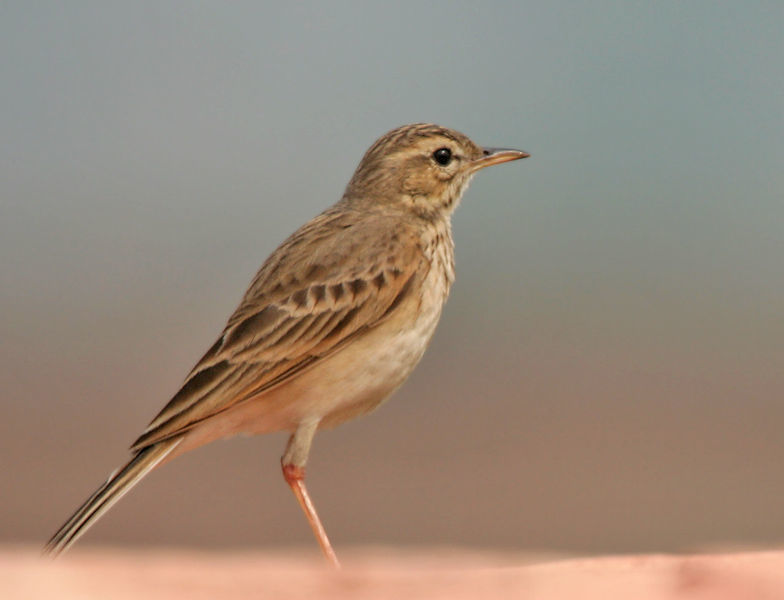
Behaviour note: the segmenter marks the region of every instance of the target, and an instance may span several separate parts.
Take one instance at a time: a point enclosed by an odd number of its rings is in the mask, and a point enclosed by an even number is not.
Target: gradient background
[[[696,549],[723,544],[762,546],[784,541],[784,194],[784,5],[779,2],[640,2],[400,3],[388,8],[358,4],[19,2],[0,6],[0,537],[41,544],[126,455],[126,447],[161,407],[221,329],[261,261],[297,226],[337,200],[364,150],[382,133],[404,122],[431,121],[459,129],[481,144],[525,148],[533,157],[479,174],[454,219],[459,276],[432,347],[408,384],[377,413],[317,437],[309,472],[311,492],[337,548],[351,544],[444,545],[602,553]],[[212,444],[154,472],[91,531],[85,543],[258,547],[315,543],[278,470],[285,434]]]

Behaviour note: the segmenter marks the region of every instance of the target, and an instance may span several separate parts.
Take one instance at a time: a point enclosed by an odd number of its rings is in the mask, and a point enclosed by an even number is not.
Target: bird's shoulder
[[[428,239],[423,226],[415,220],[390,210],[360,210],[337,205],[314,218],[289,236],[267,259],[254,277],[238,307],[227,323],[227,329],[268,304],[296,305],[313,289],[316,301],[321,297],[320,286],[327,286],[326,293],[340,294],[339,287],[349,286],[355,288],[374,285],[379,289],[385,279],[396,279],[400,274],[416,270],[427,257]],[[305,308],[309,310],[314,307],[305,302]]]

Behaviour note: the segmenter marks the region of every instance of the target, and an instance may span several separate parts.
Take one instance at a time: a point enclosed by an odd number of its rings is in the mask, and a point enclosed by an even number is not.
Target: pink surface
[[[681,556],[649,555],[558,560],[489,553],[476,553],[447,549],[407,551],[381,548],[359,549],[341,552],[345,568],[340,572],[331,572],[315,554],[308,552],[193,552],[174,550],[135,551],[104,549],[79,549],[56,561],[40,558],[36,549],[7,547],[0,552],[0,597],[4,599],[27,598],[131,599],[284,598],[459,599],[485,597],[509,597],[541,600],[572,599],[616,599],[652,600],[693,599],[697,600],[784,599],[784,552],[754,552],[727,554]]]

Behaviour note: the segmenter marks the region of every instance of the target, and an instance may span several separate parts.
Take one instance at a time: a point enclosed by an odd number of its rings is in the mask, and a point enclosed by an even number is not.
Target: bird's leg
[[[313,437],[318,425],[318,421],[309,421],[301,424],[291,436],[281,462],[283,475],[300,505],[310,525],[324,555],[333,567],[340,569],[340,564],[327,536],[326,532],[319,518],[314,505],[308,493],[305,483],[305,466]]]
[[[314,506],[307,491],[304,480],[305,471],[303,467],[292,465],[283,464],[282,467],[284,477],[292,490],[307,518],[324,555],[334,568],[340,568],[340,564],[332,547]]]

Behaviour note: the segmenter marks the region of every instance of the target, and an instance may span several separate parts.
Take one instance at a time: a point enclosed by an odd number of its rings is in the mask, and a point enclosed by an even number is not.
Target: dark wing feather
[[[286,241],[268,260],[259,272],[220,338],[196,365],[180,389],[131,447],[136,450],[184,432],[196,424],[284,382],[333,353],[354,336],[383,322],[424,278],[429,266],[414,235],[378,222],[372,231],[342,214],[334,215],[327,212],[305,226]]]

